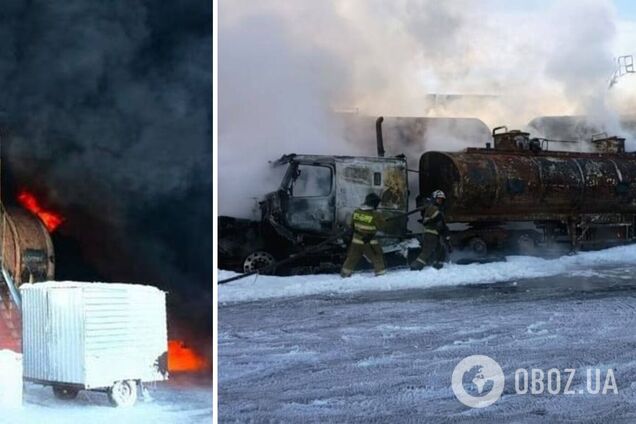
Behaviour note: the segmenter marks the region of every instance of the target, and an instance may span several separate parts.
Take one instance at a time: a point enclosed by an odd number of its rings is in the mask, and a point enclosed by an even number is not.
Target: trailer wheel
[[[70,386],[58,385],[54,385],[52,388],[54,394],[56,398],[66,400],[71,400],[76,398],[79,392],[79,389]]]
[[[269,253],[265,251],[257,251],[248,255],[245,259],[243,263],[243,271],[246,273],[253,272],[270,265],[274,264],[275,258]]]
[[[116,381],[108,390],[108,397],[111,404],[116,407],[129,407],[135,404],[137,397],[137,385],[135,381],[131,380]]]
[[[479,256],[484,256],[486,255],[488,250],[486,242],[481,238],[479,237],[474,237],[468,241],[468,247],[471,251]]]

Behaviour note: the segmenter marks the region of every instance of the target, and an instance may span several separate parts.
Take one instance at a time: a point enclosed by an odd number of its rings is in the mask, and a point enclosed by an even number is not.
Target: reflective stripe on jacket
[[[353,228],[355,232],[366,235],[373,235],[377,232],[376,219],[375,211],[371,210],[356,209],[353,213]]]
[[[371,243],[372,244],[378,244],[377,240],[372,240],[378,230],[381,230],[385,224],[385,220],[382,213],[369,207],[364,206],[355,210],[352,215],[352,224],[354,232],[353,242],[359,244]]]

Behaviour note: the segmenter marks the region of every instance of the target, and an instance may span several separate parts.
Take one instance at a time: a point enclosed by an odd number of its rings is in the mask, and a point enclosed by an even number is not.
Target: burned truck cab
[[[259,203],[261,215],[259,222],[229,217],[219,217],[219,225],[222,235],[219,239],[219,262],[223,268],[247,272],[266,266],[323,241],[348,227],[354,210],[361,206],[369,193],[376,193],[382,199],[378,208],[387,217],[407,213],[408,195],[407,165],[405,156],[387,157],[337,156],[321,155],[304,155],[288,154],[273,162],[273,167],[287,167],[277,190],[269,193]],[[305,256],[293,265],[314,272],[318,272],[335,266],[339,267],[345,255],[347,240],[338,239],[316,254]],[[391,247],[407,233],[407,217],[390,220],[379,236],[381,244]]]
[[[299,155],[286,155],[274,163],[277,167],[287,163],[288,167],[278,191],[268,194],[261,203],[262,221],[271,224],[279,235],[293,241],[300,241],[304,238],[314,236],[325,237],[348,225],[352,212],[363,203],[366,196],[372,192],[377,194],[381,199],[380,209],[388,216],[406,212],[408,204],[408,192],[406,159],[402,156],[389,158],[341,156]],[[404,220],[395,220],[387,229],[387,233],[396,235],[404,232]]]
[[[261,218],[257,221],[226,216],[219,216],[219,264],[222,269],[249,272],[267,267],[271,271],[278,260],[295,256],[293,263],[304,271],[319,272],[335,266],[339,269],[346,254],[347,241],[344,237],[335,237],[351,226],[352,213],[363,204],[368,194],[374,193],[380,197],[379,209],[388,220],[378,234],[378,238],[386,251],[403,251],[398,243],[412,236],[407,229],[408,191],[407,161],[405,155],[385,156],[382,134],[383,116],[376,119],[376,131],[377,157],[287,154],[272,163],[273,167],[286,168],[278,189],[267,194],[259,204]],[[307,248],[321,244],[319,252],[306,253]],[[306,252],[299,258],[298,252]],[[276,266],[276,273],[282,271]]]

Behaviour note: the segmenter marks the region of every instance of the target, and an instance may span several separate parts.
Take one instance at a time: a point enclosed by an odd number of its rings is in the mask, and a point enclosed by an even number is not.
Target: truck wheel
[[[131,380],[116,381],[108,390],[108,397],[111,404],[116,407],[129,407],[135,404],[137,397],[137,385],[135,381]]]
[[[75,399],[79,393],[79,389],[69,386],[55,385],[52,387],[55,397],[59,399],[68,400]]]
[[[474,253],[479,256],[484,256],[486,255],[488,250],[486,242],[481,238],[479,237],[474,237],[468,241],[468,248]]]
[[[257,251],[248,255],[245,259],[243,263],[243,271],[246,273],[257,271],[257,270],[271,265],[275,262],[275,258],[269,253],[264,251]]]
[[[517,239],[517,245],[518,253],[524,255],[532,255],[536,253],[536,244],[534,239],[530,235],[526,234],[521,234]]]

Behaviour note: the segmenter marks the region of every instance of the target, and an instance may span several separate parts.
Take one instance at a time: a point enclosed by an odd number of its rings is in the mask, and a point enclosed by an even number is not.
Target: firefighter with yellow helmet
[[[377,232],[383,228],[386,222],[381,212],[376,211],[381,199],[375,193],[371,193],[366,196],[364,204],[353,212],[352,217],[353,237],[350,245],[348,249],[347,256],[341,270],[341,275],[343,278],[350,277],[362,256],[364,255],[373,263],[374,269],[376,275],[381,275],[385,273],[385,263],[382,249],[378,241],[375,237]]]
[[[421,250],[416,260],[410,264],[411,270],[420,270],[427,266],[433,265],[436,268],[441,268],[446,255],[446,246],[450,247],[449,242],[449,230],[444,217],[443,208],[446,197],[443,191],[437,190],[432,193],[432,200],[429,205],[422,210],[422,217],[421,222],[424,227],[421,243]]]

